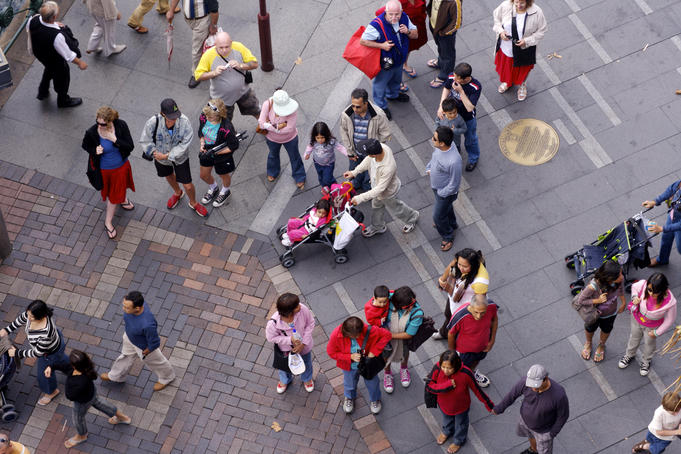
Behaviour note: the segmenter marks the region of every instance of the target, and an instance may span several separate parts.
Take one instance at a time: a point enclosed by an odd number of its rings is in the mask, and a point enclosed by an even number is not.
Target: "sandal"
[[[435,89],[440,88],[444,85],[445,81],[443,81],[436,77],[436,78],[429,83],[430,87]]]
[[[401,93],[405,93],[409,91],[409,88],[405,83],[401,83],[400,85],[399,92]]]
[[[74,437],[70,438],[64,442],[64,446],[67,448],[71,448],[76,446],[87,441],[87,438],[81,439],[77,439]]]
[[[122,209],[126,210],[127,211],[132,211],[135,207],[135,206],[131,201],[127,200],[125,200],[127,201],[120,205]]]
[[[460,450],[461,446],[454,444],[450,444],[450,445],[447,450],[447,453],[452,454],[456,453]]]
[[[503,93],[507,91],[509,87],[509,85],[505,82],[504,82],[499,85],[498,90],[499,93]]]
[[[445,252],[450,250],[453,246],[453,242],[451,241],[442,241],[441,244],[441,251]]]
[[[632,452],[635,453],[646,452],[647,450],[646,445],[648,444],[647,440],[643,440],[635,445],[632,449]]]
[[[449,437],[443,433],[440,433],[436,440],[436,443],[439,445],[443,445]]]
[[[112,228],[110,231],[106,224],[105,223],[105,228],[109,239],[114,239],[117,235],[115,228]]]
[[[275,177],[268,175],[267,176],[267,180],[268,182],[272,182],[275,181],[276,177]]]
[[[605,352],[605,345],[603,344],[599,344],[594,354],[594,358],[593,359],[595,363],[599,363],[603,361]]]
[[[52,401],[60,392],[61,391],[57,390],[56,394],[52,395],[53,396],[48,395],[44,395],[38,400],[37,404],[41,406],[45,406],[51,403]]]
[[[415,69],[412,66],[411,71],[409,71],[403,67],[403,72],[407,74],[410,78],[416,78],[418,74],[417,73]]]
[[[122,424],[126,425],[130,425],[131,423],[131,419],[129,416],[127,420],[125,420],[121,419],[114,415],[114,416],[108,419],[108,422],[113,425]]]
[[[441,68],[440,67],[438,63],[438,59],[432,59],[427,61],[427,66],[431,68],[437,69]]]
[[[303,181],[304,182],[300,182],[296,183],[297,188],[301,190],[303,190],[305,186],[305,182]]]
[[[586,342],[584,345],[581,355],[582,359],[587,360],[591,359],[591,353],[592,345],[590,342]]]

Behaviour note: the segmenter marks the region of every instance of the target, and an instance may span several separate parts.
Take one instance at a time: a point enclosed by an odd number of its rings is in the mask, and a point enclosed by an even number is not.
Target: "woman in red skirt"
[[[102,178],[102,199],[107,202],[106,214],[104,223],[107,234],[110,239],[116,238],[117,233],[112,223],[116,208],[120,204],[122,209],[130,211],[134,209],[134,204],[127,199],[127,189],[135,190],[130,164],[128,158],[134,147],[133,141],[127,124],[119,118],[118,112],[111,107],[103,106],[98,109],[96,115],[96,124],[89,128],[85,133],[82,146],[91,156],[94,167],[100,169]]]
[[[505,0],[493,11],[494,23],[493,29],[498,37],[495,59],[496,70],[500,77],[499,93],[503,93],[514,85],[518,85],[517,99],[522,102],[527,96],[526,78],[536,62],[536,46],[547,30],[547,24],[541,8],[534,4],[534,0]]]

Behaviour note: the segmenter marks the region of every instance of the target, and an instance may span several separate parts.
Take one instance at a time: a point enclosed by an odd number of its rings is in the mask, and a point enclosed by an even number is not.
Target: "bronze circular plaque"
[[[499,147],[504,156],[513,162],[527,166],[535,166],[547,162],[554,157],[558,150],[559,146],[559,137],[555,130],[548,124],[540,120],[534,119],[520,119],[509,124],[503,129],[499,137]]]

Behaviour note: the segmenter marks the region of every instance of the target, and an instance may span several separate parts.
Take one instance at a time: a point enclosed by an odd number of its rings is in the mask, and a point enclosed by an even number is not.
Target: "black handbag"
[[[291,373],[288,364],[288,356],[290,352],[283,352],[275,341],[274,346],[274,351],[272,365],[273,368],[289,373]],[[283,335],[286,336],[286,333],[282,330],[280,330]],[[276,320],[272,319],[270,320],[276,324]]]
[[[424,380],[426,385],[424,388],[424,401],[426,408],[437,408],[437,395],[429,391],[428,384],[433,381],[432,377],[436,370],[440,370],[438,365],[434,365],[433,369],[431,371],[428,375]]]
[[[387,362],[387,358],[389,358],[392,353],[392,345],[388,342],[379,356],[369,357],[364,353],[371,329],[371,325],[368,325],[366,335],[361,350],[361,356],[357,370],[362,377],[368,380],[373,378],[382,370],[386,367]]]
[[[244,78],[245,82],[247,85],[253,83],[253,75],[251,71],[247,69],[244,73],[236,68],[232,68],[236,71],[241,74]],[[223,55],[218,54],[222,59],[225,63],[229,64],[229,61],[222,56]]]
[[[90,183],[94,189],[99,190],[103,190],[103,180],[100,169],[99,165],[95,164],[93,156],[89,156],[87,169],[86,171],[86,175]]]
[[[405,341],[405,345],[409,351],[414,352],[437,331],[434,321],[431,317],[424,316],[422,323],[419,327],[416,333],[409,339]]]

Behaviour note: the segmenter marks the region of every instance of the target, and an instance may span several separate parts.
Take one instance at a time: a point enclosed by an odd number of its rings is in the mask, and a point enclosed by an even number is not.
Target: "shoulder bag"
[[[433,381],[433,376],[436,371],[439,373],[440,370],[438,365],[436,363],[428,375],[424,380],[426,386],[424,386],[424,401],[426,408],[437,408],[437,395],[429,391],[428,384]]]
[[[375,78],[381,70],[381,48],[368,47],[360,44],[361,37],[365,30],[365,26],[360,26],[350,38],[343,52],[342,57],[347,61],[369,77],[369,79]]]
[[[594,324],[599,317],[600,313],[594,304],[582,304],[579,302],[580,294],[578,294],[573,297],[571,304],[573,308],[577,311],[580,316],[584,321],[586,325],[590,325]],[[594,278],[589,284],[591,286],[597,291],[599,290],[598,286]]]
[[[87,169],[86,171],[86,175],[92,187],[96,190],[103,190],[103,180],[100,167],[99,166],[99,162],[95,163],[95,159],[93,156],[89,156]]]
[[[249,70],[245,70],[247,71],[243,72],[236,68],[231,68],[233,69],[244,77],[244,80],[247,85],[252,83],[253,81],[253,76],[251,71]],[[229,64],[228,60],[226,60],[223,56],[218,53],[220,57],[225,63]]]
[[[289,366],[289,352],[283,352],[275,341],[274,344],[274,352],[272,364],[273,368],[289,373],[291,373]],[[276,325],[276,321],[274,319],[269,319]],[[285,331],[281,330],[282,335],[286,336]]]
[[[371,325],[368,325],[366,335],[361,350],[361,357],[358,366],[358,371],[360,375],[366,379],[372,379],[382,370],[386,367],[387,359],[392,355],[392,346],[390,342],[387,343],[382,352],[377,356],[369,358],[365,351],[367,342],[370,334]]]

